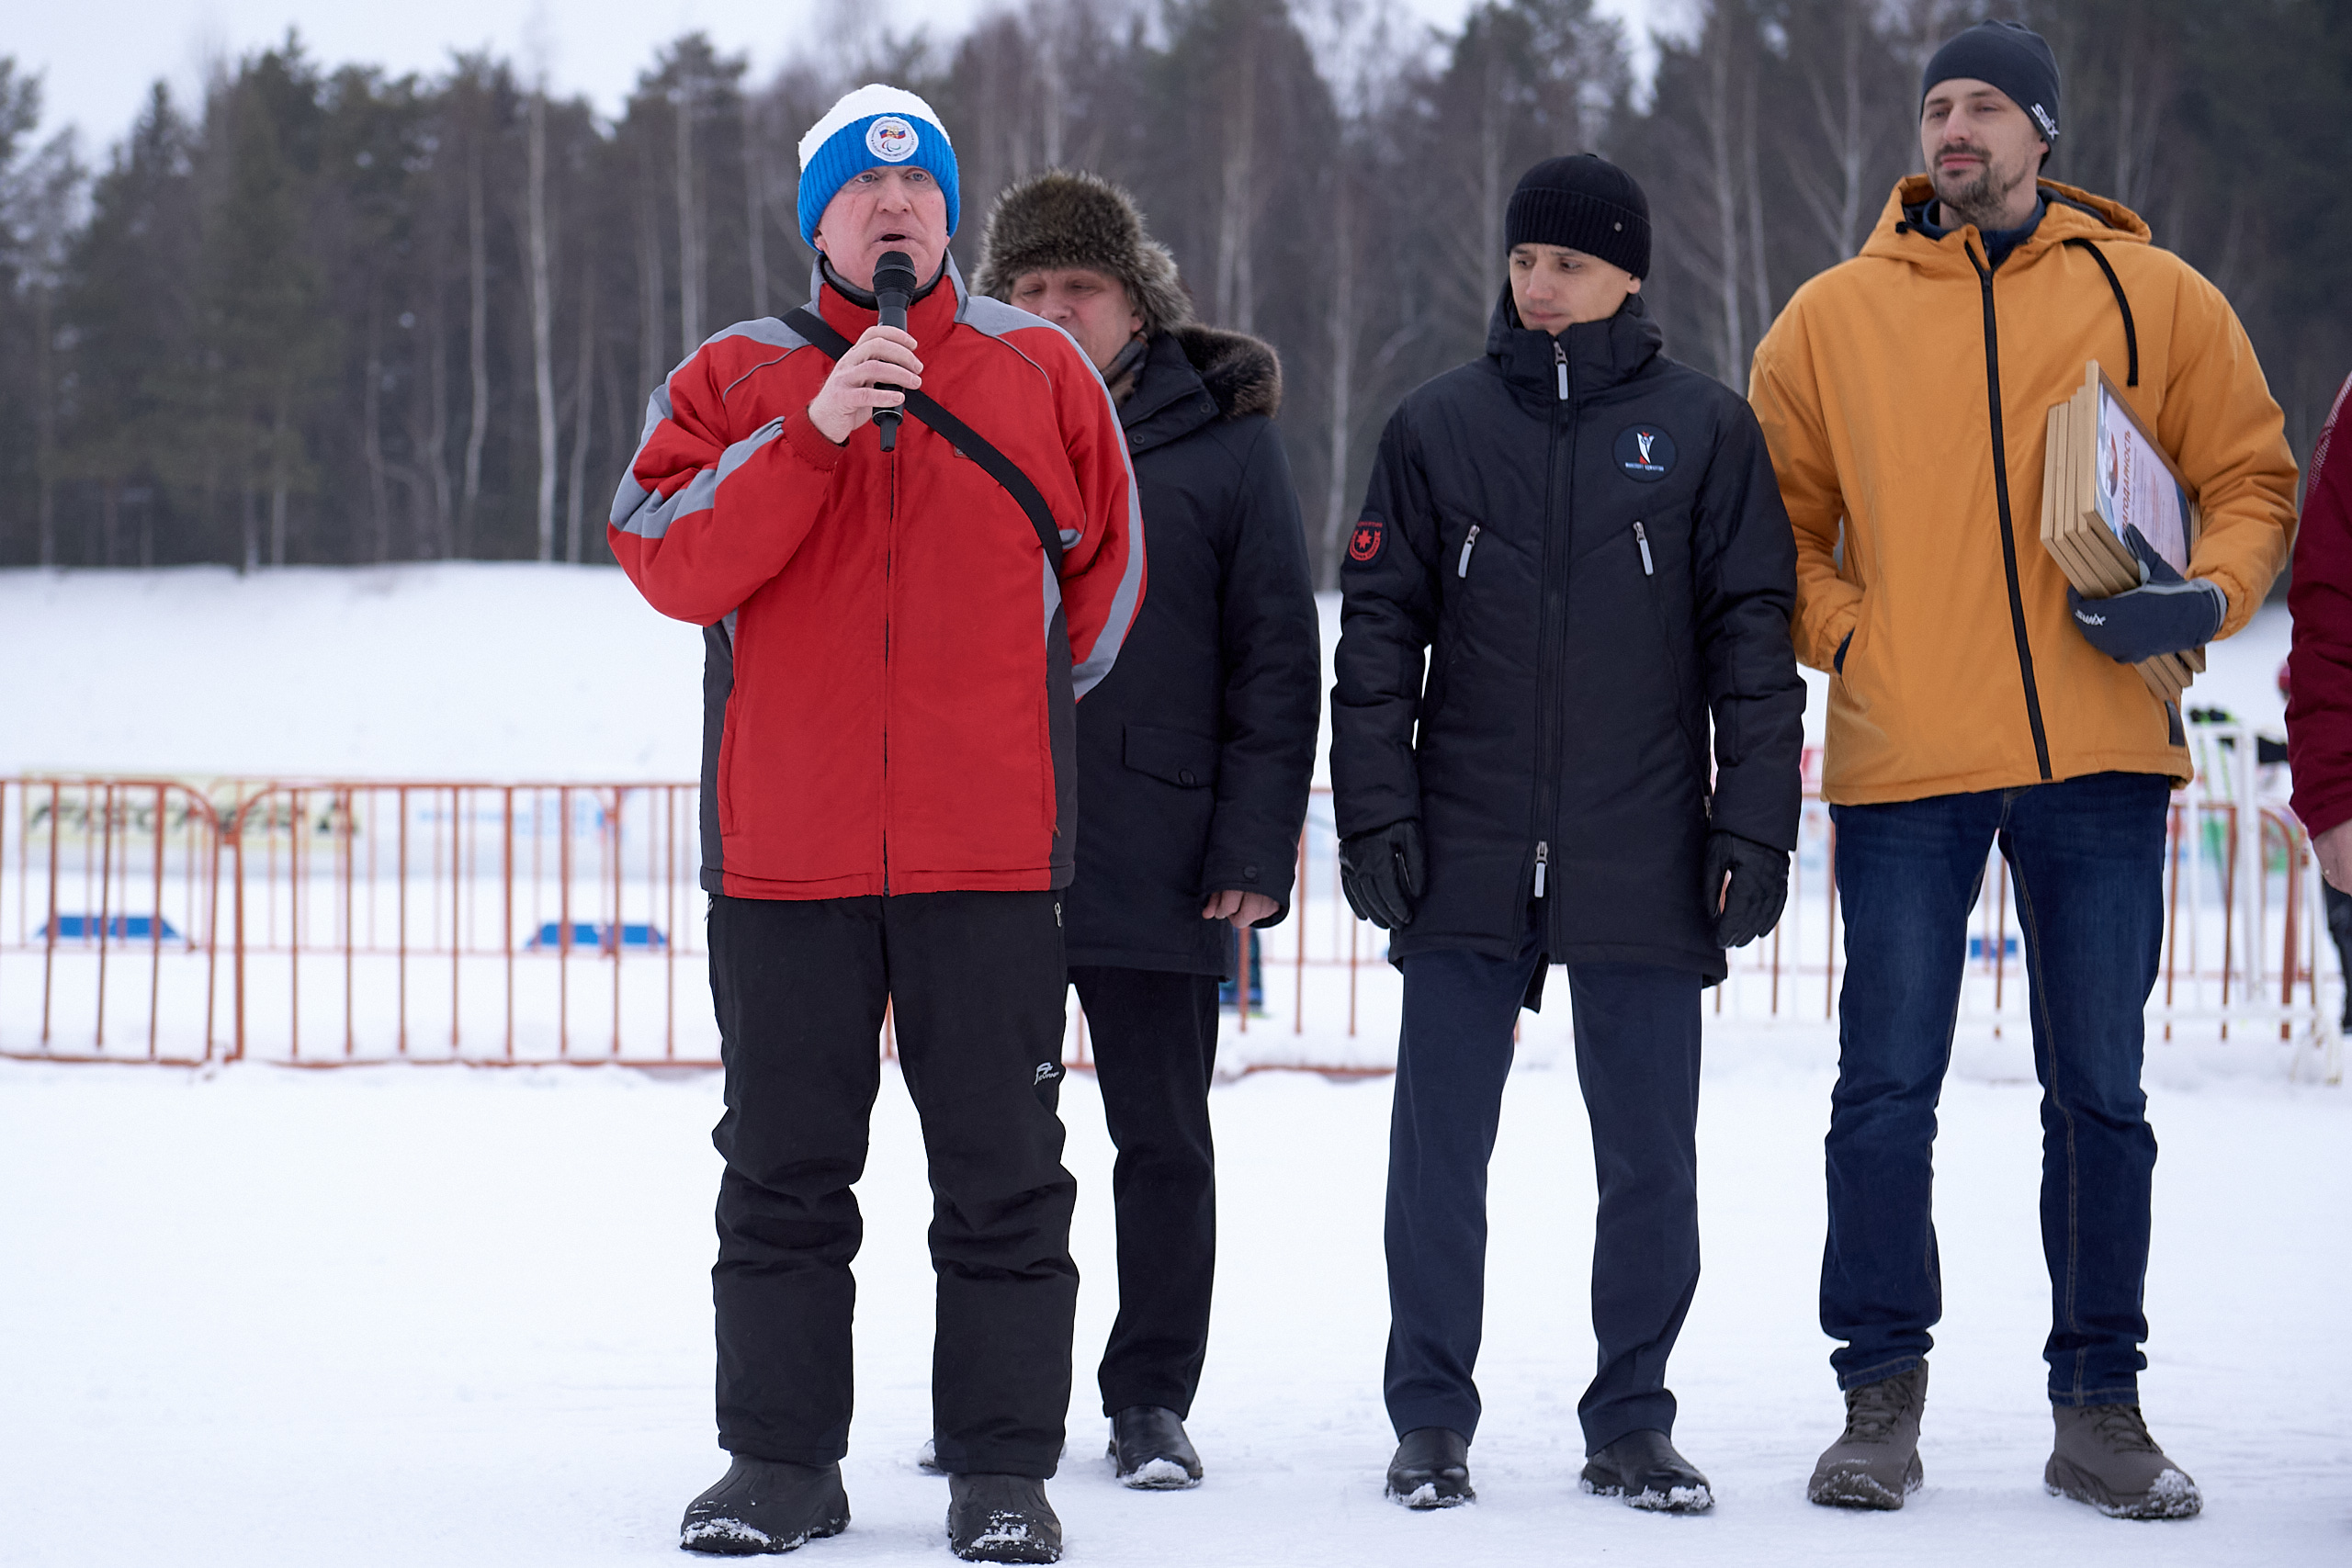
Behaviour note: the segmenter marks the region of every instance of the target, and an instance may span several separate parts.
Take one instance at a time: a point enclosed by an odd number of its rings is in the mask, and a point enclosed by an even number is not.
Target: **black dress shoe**
[[[1185,1432],[1181,1418],[1171,1410],[1155,1406],[1133,1406],[1119,1411],[1112,1416],[1108,1455],[1122,1483],[1133,1489],[1158,1490],[1187,1489],[1200,1484],[1204,1466]]]
[[[1465,1464],[1469,1439],[1448,1428],[1430,1427],[1413,1429],[1403,1436],[1386,1473],[1385,1495],[1404,1506],[1419,1510],[1451,1507],[1476,1500]]]
[[[838,1465],[811,1466],[738,1456],[722,1479],[690,1503],[681,1526],[681,1550],[714,1554],[746,1555],[790,1551],[811,1539],[840,1534],[851,1518]]]
[[[1054,1563],[1062,1551],[1062,1527],[1037,1478],[1000,1473],[951,1473],[947,1529],[954,1555],[964,1561],[1016,1563]]]
[[[1628,1506],[1645,1510],[1685,1514],[1706,1512],[1713,1505],[1709,1482],[1674,1449],[1665,1433],[1645,1428],[1627,1434],[1589,1457],[1581,1475],[1582,1489],[1595,1495],[1620,1496]]]

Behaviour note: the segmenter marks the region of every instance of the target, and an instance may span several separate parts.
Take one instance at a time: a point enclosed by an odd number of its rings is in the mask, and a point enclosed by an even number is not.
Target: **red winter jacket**
[[[2352,439],[2334,441],[2352,394],[2352,378],[2346,378],[2312,451],[2294,554],[2289,600],[2292,622],[2287,717],[2294,811],[2313,836],[2352,818]]]
[[[910,415],[886,456],[870,423],[836,447],[808,423],[805,410],[831,371],[831,360],[775,318],[734,325],[705,344],[654,392],[643,440],[614,504],[608,537],[617,559],[655,609],[707,627],[702,805],[705,888],[729,896],[799,899],[956,890],[1032,890],[1066,886],[1073,861],[1075,702],[1108,671],[1144,592],[1143,538],[1121,426],[1101,378],[1062,331],[1010,305],[967,295],[951,263],[947,278],[910,310],[928,391],[1026,472],[1060,525],[1060,558],[1047,562],[1035,526],[992,477]],[[854,342],[876,316],[812,278],[821,317]]]

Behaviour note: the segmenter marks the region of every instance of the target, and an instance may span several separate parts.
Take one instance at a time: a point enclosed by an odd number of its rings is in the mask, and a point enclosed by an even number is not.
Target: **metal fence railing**
[[[228,781],[203,791],[167,780],[0,780],[0,1055],[47,1059],[187,1062],[249,1057],[307,1066],[386,1061],[707,1065],[718,1056],[708,998],[695,785]],[[2326,949],[2317,873],[2301,827],[2264,792],[2244,736],[2203,734],[2199,784],[2175,796],[2168,832],[2165,944],[2149,1014],[2152,1039],[2309,1040],[2340,1077],[2334,1018],[2341,985]],[[1354,919],[1340,894],[1329,792],[1317,792],[1299,846],[1291,920],[1260,935],[1221,1055],[1229,1070],[1282,1066],[1339,1074],[1391,1069],[1401,987],[1380,931]],[[1817,799],[1807,799],[1785,914],[1774,932],[1731,955],[1731,975],[1707,1004],[1715,1017],[1762,1023],[1834,1019],[1843,956],[1832,820]],[[1962,1021],[1996,1033],[2027,1026],[2025,975],[2007,881],[1994,855],[1971,926]],[[1085,1024],[1073,1007],[1068,1059],[1088,1065]]]

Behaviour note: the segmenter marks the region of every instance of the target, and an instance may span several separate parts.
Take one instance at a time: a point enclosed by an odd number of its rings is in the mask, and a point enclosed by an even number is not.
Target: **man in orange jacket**
[[[1808,1489],[1816,1504],[1893,1509],[1920,1483],[1917,1437],[1940,1289],[1930,1201],[1935,1110],[1958,1006],[1968,917],[1996,842],[2009,866],[2025,935],[2045,1145],[2041,1209],[2054,1318],[2045,1349],[2056,1434],[2044,1484],[2118,1516],[2178,1517],[2199,1510],[2198,1489],[2149,1437],[2137,1404],[2154,1140],[2144,1117],[2142,1014],[2157,968],[2168,787],[2191,773],[2178,710],[2153,696],[2128,663],[2236,631],[2260,604],[2289,548],[2296,473],[2277,406],[2227,301],[2119,204],[2037,177],[2060,133],[2058,66],[2040,37],[2008,23],[1983,23],[1939,49],[1923,75],[1920,139],[1928,174],[1898,184],[1862,253],[1802,288],[1756,352],[1751,391],[1796,535],[1799,588],[1792,633],[1800,659],[1832,672],[1823,788],[1838,829],[1837,887],[1848,919],[1840,1069],[1826,1150],[1829,1213],[1820,1309],[1849,1418]],[[2046,411],[2080,386],[2086,359],[2098,361],[2199,494],[2205,525],[2184,580],[2156,561],[2134,592],[2082,603],[2037,537]]]

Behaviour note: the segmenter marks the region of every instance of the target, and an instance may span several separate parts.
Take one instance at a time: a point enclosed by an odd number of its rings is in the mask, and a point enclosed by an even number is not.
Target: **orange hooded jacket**
[[[2133,670],[2096,650],[2071,623],[2064,572],[2039,541],[2046,410],[2074,393],[2095,357],[2180,468],[2204,509],[2191,574],[2214,581],[2229,600],[2221,636],[2241,628],[2265,596],[2292,542],[2297,468],[2251,344],[2222,294],[2175,254],[2153,246],[2146,223],[2119,204],[2045,180],[2046,214],[2034,232],[1990,274],[1973,225],[1932,240],[1905,216],[1933,194],[1925,176],[1899,183],[1860,254],[1801,287],[1756,351],[1750,391],[1796,536],[1799,584],[1792,633],[1800,660],[1826,671],[1852,635],[1829,699],[1822,795],[1835,804],[1869,804],[2017,786],[2109,771],[2191,776],[2178,714],[2151,694]]]

